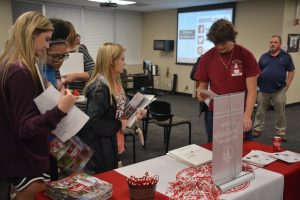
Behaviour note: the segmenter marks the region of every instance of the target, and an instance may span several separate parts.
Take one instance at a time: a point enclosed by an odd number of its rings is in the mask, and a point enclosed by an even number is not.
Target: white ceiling
[[[226,3],[236,1],[247,1],[245,0],[131,0],[136,2],[136,4],[123,6],[120,5],[116,8],[101,8],[104,9],[114,9],[130,11],[141,12],[146,12],[163,10],[180,8],[187,7],[206,5],[222,3]],[[64,4],[81,6],[88,7],[100,8],[99,3],[86,0],[30,0],[30,2],[44,2],[49,3]],[[14,1],[19,1],[26,2],[25,0],[16,0]]]

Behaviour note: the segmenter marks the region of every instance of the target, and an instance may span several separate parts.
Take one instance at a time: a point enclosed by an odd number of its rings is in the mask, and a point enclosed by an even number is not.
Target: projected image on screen
[[[197,58],[214,46],[210,41],[208,41],[206,36],[209,29],[212,24],[217,20],[222,18],[231,21],[233,20],[234,4],[223,4],[221,5],[209,6],[192,8],[178,9],[177,49],[177,63],[188,63],[192,64],[196,62]]]

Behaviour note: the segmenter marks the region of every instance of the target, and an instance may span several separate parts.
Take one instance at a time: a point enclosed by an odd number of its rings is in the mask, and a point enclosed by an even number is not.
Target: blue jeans
[[[205,112],[204,119],[205,126],[208,140],[208,143],[211,143],[213,139],[213,112],[209,111],[207,112]],[[252,134],[252,130],[250,130],[244,133],[245,135],[245,139],[248,140],[253,140]]]

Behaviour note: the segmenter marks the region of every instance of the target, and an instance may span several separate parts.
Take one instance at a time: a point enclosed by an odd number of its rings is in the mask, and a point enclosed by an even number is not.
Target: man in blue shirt
[[[271,100],[273,102],[276,114],[275,129],[276,127],[276,135],[281,137],[283,141],[286,141],[286,122],[285,115],[286,93],[293,79],[295,67],[291,57],[289,54],[281,49],[281,37],[276,35],[271,37],[270,44],[270,51],[262,55],[258,63],[260,67],[261,71],[258,81],[259,90],[258,94],[257,103],[257,109],[255,119],[254,130],[253,137],[259,137],[263,129],[266,111]]]

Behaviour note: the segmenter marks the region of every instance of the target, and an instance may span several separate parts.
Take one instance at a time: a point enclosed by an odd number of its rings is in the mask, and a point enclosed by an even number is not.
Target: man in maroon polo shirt
[[[215,47],[212,48],[202,56],[195,74],[195,79],[199,81],[198,90],[203,89],[207,90],[209,86],[212,91],[220,95],[239,92],[246,92],[245,107],[243,129],[247,140],[252,140],[252,135],[251,131],[252,127],[252,120],[251,118],[254,105],[256,101],[256,96],[257,78],[260,72],[259,67],[256,60],[251,52],[245,48],[235,43],[237,33],[234,28],[232,23],[230,21],[223,19],[219,19],[211,27],[207,36],[210,41],[214,43]],[[210,100],[209,108],[209,112],[205,113],[205,118],[204,116],[206,130],[208,138],[208,142],[212,142],[213,124],[213,102]],[[197,91],[197,97],[200,102],[205,100],[207,97],[206,95]]]

